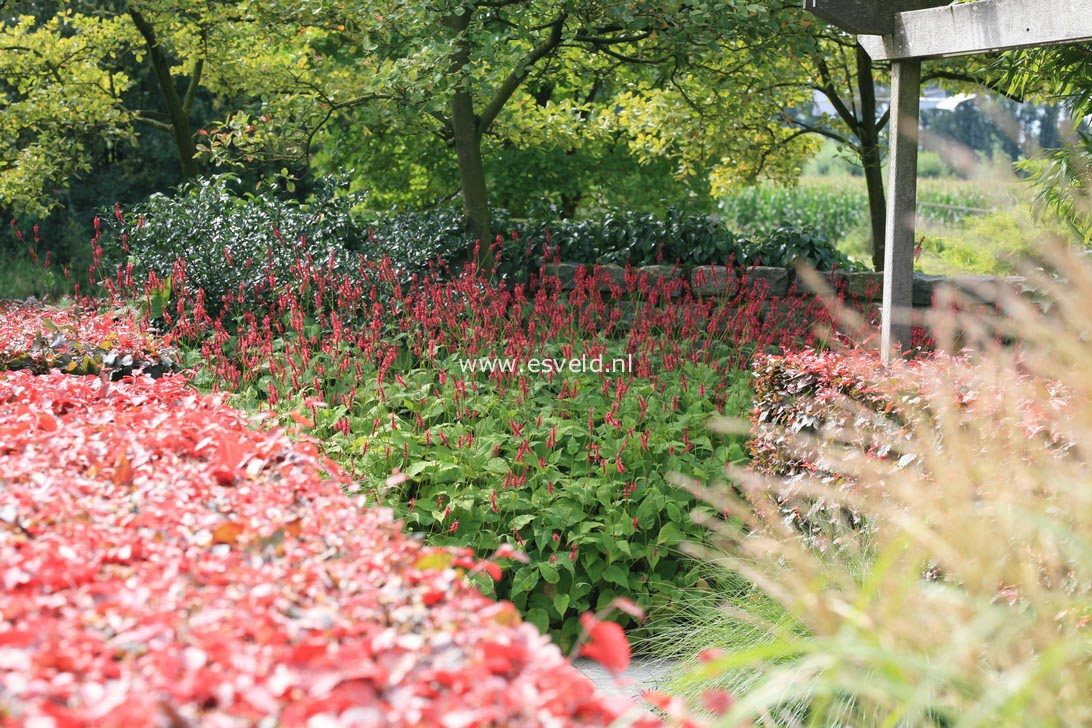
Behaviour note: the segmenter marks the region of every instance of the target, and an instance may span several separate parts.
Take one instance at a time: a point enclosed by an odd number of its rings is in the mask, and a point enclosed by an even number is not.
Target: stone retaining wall
[[[647,275],[651,282],[661,278],[666,281],[683,280],[697,297],[736,296],[741,284],[763,289],[769,298],[814,297],[792,269],[758,266],[747,269],[734,269],[721,266],[700,266],[689,269],[666,265],[633,268],[638,275]],[[918,309],[931,307],[936,290],[948,286],[976,301],[987,303],[995,300],[1002,286],[1021,293],[1027,292],[1024,277],[959,276],[949,277],[915,273],[913,285],[913,306]],[[846,300],[858,304],[879,303],[882,297],[883,274],[870,271],[864,272],[833,271],[822,274],[834,290],[845,294]],[[626,270],[619,265],[607,264],[598,267],[597,285],[601,291],[608,292],[614,287],[626,290]],[[565,291],[575,289],[579,263],[560,263],[547,271],[558,276]],[[589,273],[593,267],[583,266]]]

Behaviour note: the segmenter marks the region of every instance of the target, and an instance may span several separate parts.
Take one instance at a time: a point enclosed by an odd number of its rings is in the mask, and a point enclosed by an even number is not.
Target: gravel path
[[[640,692],[661,689],[665,683],[677,676],[677,664],[673,661],[654,658],[635,658],[624,675],[615,677],[605,668],[596,662],[582,658],[575,661],[576,668],[595,683],[600,692],[610,695],[620,695],[640,700]]]

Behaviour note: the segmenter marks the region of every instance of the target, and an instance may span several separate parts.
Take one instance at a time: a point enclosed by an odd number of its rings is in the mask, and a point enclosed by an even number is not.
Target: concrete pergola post
[[[881,345],[884,361],[903,352],[910,343],[917,178],[916,169],[919,132],[921,60],[977,54],[1003,50],[1092,41],[1092,0],[988,0],[952,5],[950,0],[804,0],[804,8],[855,36],[874,61],[892,61],[891,143],[882,316]]]
[[[921,62],[916,59],[894,62],[892,70],[890,149],[889,193],[887,199],[886,244],[884,252],[884,280],[882,302],[881,354],[884,361],[907,350],[910,346],[916,221],[917,166],[919,135]]]

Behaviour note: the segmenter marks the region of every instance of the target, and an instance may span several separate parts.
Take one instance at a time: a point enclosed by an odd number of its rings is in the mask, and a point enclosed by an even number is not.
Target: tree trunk
[[[473,97],[468,88],[469,79],[470,53],[469,43],[466,33],[472,17],[467,9],[463,14],[446,17],[443,24],[455,35],[456,49],[452,57],[451,73],[458,81],[458,85],[451,98],[450,104],[452,133],[459,169],[464,218],[467,231],[472,234],[480,246],[476,262],[480,270],[491,274],[493,264],[491,226],[491,218],[488,200],[488,190],[482,152],[482,131],[480,121],[474,109]]]
[[[886,225],[886,202],[882,171],[882,154],[880,146],[880,128],[878,124],[872,61],[861,46],[857,44],[856,55],[857,84],[861,100],[861,114],[858,131],[859,151],[867,188],[872,245],[872,260],[875,271],[882,271],[884,267]]]
[[[876,271],[882,271],[884,267],[886,224],[886,200],[882,170],[882,161],[878,146],[862,147],[862,160],[867,191],[872,245],[871,250],[873,264]]]
[[[460,177],[464,217],[467,229],[480,244],[477,262],[483,270],[489,273],[493,264],[491,226],[491,218],[488,200],[487,184],[482,153],[482,139],[478,130],[471,94],[459,90],[453,95],[451,103],[452,127]]]
[[[187,113],[170,72],[170,64],[152,26],[139,11],[130,7],[129,14],[136,27],[145,41],[159,87],[163,96],[179,159],[183,178],[188,180],[198,176],[198,168],[196,158],[196,148]]]

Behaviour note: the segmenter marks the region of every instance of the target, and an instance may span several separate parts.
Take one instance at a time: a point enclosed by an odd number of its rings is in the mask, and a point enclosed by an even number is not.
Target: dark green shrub
[[[124,211],[119,208],[103,216],[106,225],[99,239],[108,271],[131,263],[131,276],[140,282],[152,271],[162,280],[177,274],[176,261],[184,261],[186,290],[204,290],[206,305],[216,310],[227,296],[251,298],[301,275],[300,260],[313,271],[319,267],[333,273],[355,273],[362,259],[378,262],[386,258],[403,279],[427,272],[439,260],[454,269],[470,258],[475,241],[463,229],[461,211],[453,206],[422,212],[393,212],[381,214],[360,212],[365,196],[346,192],[345,185],[333,177],[321,180],[310,198],[303,202],[270,191],[240,193],[238,178],[223,175],[190,182],[172,196],[156,195]],[[519,282],[538,270],[547,249],[565,261],[642,266],[661,262],[694,265],[735,263],[789,266],[799,257],[821,270],[848,266],[850,262],[825,239],[799,230],[779,229],[757,239],[739,238],[714,218],[674,211],[662,216],[628,212],[608,213],[594,220],[554,222],[515,220],[503,209],[493,212],[494,239],[485,244],[499,245],[499,275]]]
[[[395,268],[410,273],[424,273],[435,262],[442,261],[450,266],[455,266],[470,259],[476,242],[472,236],[464,230],[461,207],[448,206],[425,211],[395,211],[384,213],[370,212],[363,224],[366,234],[363,240],[356,249],[368,259],[377,261],[384,256],[390,259]],[[541,242],[543,226],[526,223],[516,224],[505,209],[492,210],[493,239],[484,244],[492,246],[500,238],[502,247],[499,263],[499,273],[506,277],[523,277],[523,272],[537,267],[541,259],[541,245],[536,255],[529,257],[526,248],[518,243],[519,238]]]
[[[846,255],[835,247],[829,240],[819,235],[807,232],[803,229],[782,227],[775,229],[764,235],[745,241],[741,241],[738,259],[743,265],[753,265],[757,264],[780,267],[792,267],[798,259],[818,270],[849,269],[855,267]]]
[[[821,234],[808,232],[806,228],[779,227],[747,237],[738,236],[712,217],[673,212],[661,218],[646,214],[628,213],[610,213],[598,219],[583,221],[566,221],[548,226],[562,260],[581,263],[612,263],[639,266],[663,263],[690,265],[718,265],[733,261],[741,265],[763,265],[791,267],[798,258],[819,270],[844,269],[852,267],[849,259]]]
[[[107,270],[127,262],[133,265],[132,275],[139,281],[150,271],[165,279],[175,271],[175,261],[184,261],[186,281],[191,290],[203,289],[207,303],[215,308],[226,294],[252,296],[266,289],[270,274],[276,279],[290,278],[299,261],[310,261],[313,265],[345,272],[355,267],[356,257],[347,251],[361,247],[366,231],[353,220],[352,209],[363,197],[342,191],[335,179],[322,180],[312,198],[302,203],[270,192],[239,194],[237,177],[222,175],[189,182],[171,196],[157,194],[123,212],[119,209],[103,217],[106,225],[100,239]]]
[[[562,260],[581,263],[610,263],[640,266],[663,262],[695,265],[723,263],[739,257],[737,237],[724,225],[709,217],[673,211],[662,217],[632,212],[612,212],[592,220],[562,221],[548,225],[553,241]]]

